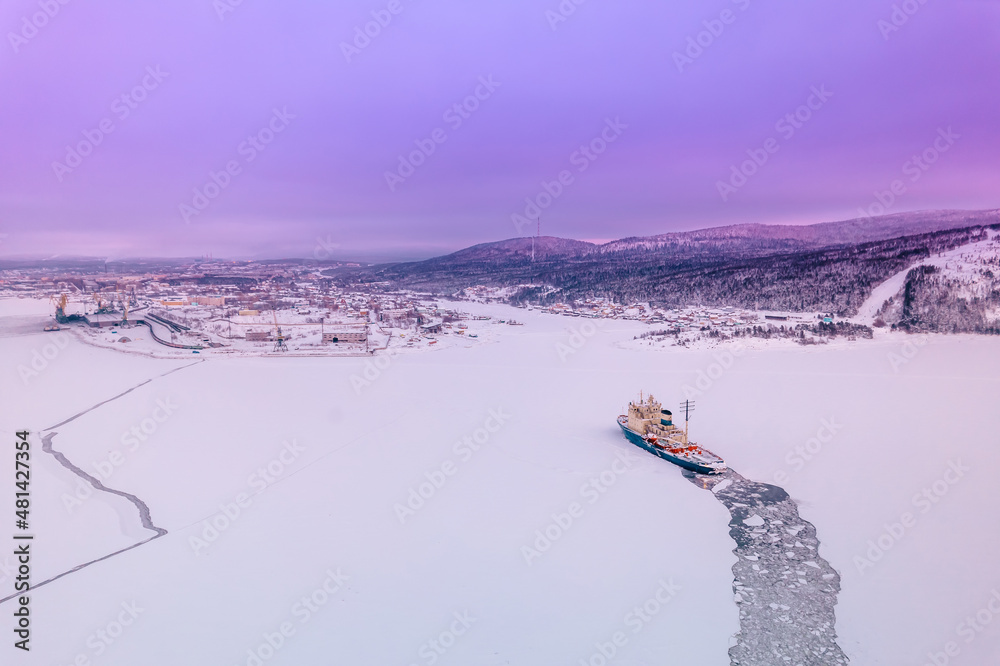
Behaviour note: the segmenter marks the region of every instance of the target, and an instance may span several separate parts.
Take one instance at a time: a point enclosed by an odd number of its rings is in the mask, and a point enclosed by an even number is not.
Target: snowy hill
[[[1000,230],[1000,214],[995,210],[981,211],[934,211],[805,226],[745,225],[614,241],[601,246],[547,237],[535,239],[535,257],[532,261],[530,237],[480,245],[449,255],[421,262],[377,267],[361,274],[365,281],[383,281],[410,288],[450,294],[475,285],[507,287],[523,284],[544,285],[545,289],[530,289],[512,293],[511,302],[547,303],[599,296],[622,302],[653,301],[671,308],[699,305],[790,311],[823,311],[845,316],[856,315],[874,289],[893,276],[935,255],[979,240],[986,227]]]
[[[988,238],[935,255],[907,270],[901,280],[897,278],[892,285],[898,288],[881,305],[879,314],[886,323],[912,330],[946,332],[1000,333],[1000,234],[993,232]]]
[[[920,211],[808,225],[741,224],[700,230],[621,239],[601,245],[597,250],[604,253],[637,250],[654,250],[668,248],[683,248],[690,250],[697,246],[713,247],[717,249],[737,249],[742,245],[745,250],[769,246],[775,249],[804,249],[870,242],[905,236],[1000,222],[1000,210],[973,211],[944,210],[940,211]]]

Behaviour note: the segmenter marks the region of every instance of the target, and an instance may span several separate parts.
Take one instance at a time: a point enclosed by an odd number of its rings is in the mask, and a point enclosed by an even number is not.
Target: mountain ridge
[[[633,253],[643,251],[669,255],[697,255],[707,257],[715,254],[722,258],[735,255],[755,256],[885,240],[893,238],[1000,222],[1000,209],[977,210],[928,210],[805,225],[782,225],[758,223],[748,223],[644,236],[626,237],[601,244],[552,236],[525,236],[481,243],[430,259],[381,265],[376,268],[404,270],[406,266],[418,272],[443,269],[450,265],[456,268],[479,261],[493,264],[503,261],[550,261],[558,259],[586,260],[590,255]]]
[[[1000,230],[1000,210],[928,211],[812,225],[736,225],[595,244],[552,237],[517,238],[478,245],[426,261],[367,267],[353,273],[330,271],[325,274],[348,281],[381,282],[397,287],[449,294],[474,285],[516,287],[511,302],[551,302],[601,296],[621,302],[645,301],[674,306],[695,305],[732,306],[779,310],[832,312],[846,316],[853,315],[873,288],[883,280],[918,261],[982,238],[987,229]]]

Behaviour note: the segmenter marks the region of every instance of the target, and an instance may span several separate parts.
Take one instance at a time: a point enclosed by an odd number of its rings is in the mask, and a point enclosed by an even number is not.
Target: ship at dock
[[[620,415],[617,420],[626,438],[635,445],[663,459],[689,470],[703,474],[718,474],[728,469],[722,458],[688,439],[688,424],[693,405],[692,401],[685,401],[682,405],[685,424],[683,429],[673,424],[673,413],[665,408],[651,395],[644,400],[641,394],[639,401],[629,403],[627,414]]]

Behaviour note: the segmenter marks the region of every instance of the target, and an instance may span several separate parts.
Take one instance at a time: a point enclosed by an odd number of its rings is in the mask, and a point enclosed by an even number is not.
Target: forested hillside
[[[601,246],[555,238],[524,238],[481,245],[423,262],[376,267],[348,276],[337,274],[341,279],[388,283],[400,287],[450,293],[477,284],[508,287],[531,285],[516,290],[510,300],[543,304],[577,298],[604,296],[623,302],[649,301],[671,307],[691,305],[736,306],[757,309],[832,312],[842,316],[853,315],[875,286],[895,274],[934,255],[986,238],[986,228],[1000,229],[996,211],[931,215],[914,223],[919,229],[936,223],[949,227],[962,221],[976,220],[978,224],[858,243],[839,243],[819,248],[802,246],[842,239],[855,222],[839,223],[820,232],[797,229],[779,233],[770,227],[762,239],[747,232],[747,227],[674,234],[667,243],[665,236],[618,241]],[[865,236],[878,236],[891,232],[867,227]],[[900,223],[894,217],[886,227],[894,234]]]

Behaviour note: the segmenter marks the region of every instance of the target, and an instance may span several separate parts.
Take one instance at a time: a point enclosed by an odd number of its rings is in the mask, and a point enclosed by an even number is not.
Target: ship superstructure
[[[687,400],[683,405],[685,420],[685,427],[681,428],[674,424],[672,411],[666,409],[651,395],[644,400],[641,393],[639,402],[629,402],[628,413],[618,416],[618,424],[629,441],[655,455],[690,470],[706,474],[720,473],[726,469],[725,462],[718,456],[688,439],[689,418],[693,405]]]

